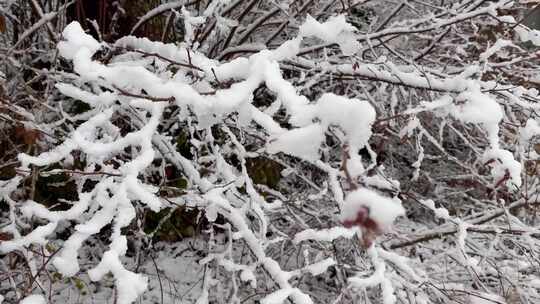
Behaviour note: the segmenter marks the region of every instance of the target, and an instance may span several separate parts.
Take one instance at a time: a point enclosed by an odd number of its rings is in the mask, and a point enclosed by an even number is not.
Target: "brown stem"
[[[114,88],[119,91],[122,95],[130,97],[145,99],[150,100],[156,102],[170,102],[174,101],[174,97],[155,97],[147,95],[131,93],[118,87],[113,85]]]
[[[167,58],[159,54],[155,53],[146,52],[141,50],[125,48],[126,50],[134,52],[145,55],[146,56],[151,56],[156,57],[162,60],[170,63],[176,65],[181,66],[200,71],[203,71],[203,69],[199,67],[194,65],[190,62],[191,63],[184,63],[173,60],[169,58]],[[190,56],[188,50],[188,57],[191,62]]]

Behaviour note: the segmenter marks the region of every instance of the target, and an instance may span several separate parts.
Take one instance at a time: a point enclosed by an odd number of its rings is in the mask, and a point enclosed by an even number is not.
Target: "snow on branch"
[[[202,303],[317,303],[396,302],[445,303],[455,299],[473,303],[481,298],[513,302],[512,293],[530,302],[540,299],[537,288],[513,279],[536,282],[535,258],[540,234],[535,213],[540,190],[540,95],[536,86],[538,33],[515,20],[519,13],[511,1],[411,2],[387,10],[388,1],[304,1],[169,1],[148,9],[129,27],[132,33],[169,11],[161,42],[127,35],[113,42],[99,42],[74,20],[57,34],[56,50],[38,51],[31,41],[28,46],[30,65],[18,49],[44,25],[53,32],[60,12],[46,12],[38,5],[38,18],[7,50],[8,78],[0,72],[0,127],[13,134],[8,142],[24,142],[6,150],[14,160],[0,167],[0,229],[0,266],[13,293],[7,297],[21,303],[44,303],[55,297],[40,281],[50,273],[93,291],[111,276],[114,301],[121,304],[152,301],[173,302],[180,291],[165,290],[183,280],[173,275],[192,261],[198,271],[185,271],[197,278],[182,300]],[[17,283],[3,257],[22,257],[30,274],[29,282]],[[44,193],[68,184],[74,195],[47,202]],[[44,79],[42,96],[25,97],[20,104],[8,95],[38,91],[40,79]],[[166,33],[173,27],[183,26],[182,42],[167,40]],[[47,57],[47,66],[14,73]],[[153,246],[178,249],[171,258]],[[29,104],[39,104],[40,111],[24,109]],[[4,179],[4,166],[15,172]],[[187,250],[195,253],[189,258],[181,255]],[[504,298],[493,294],[505,290]]]

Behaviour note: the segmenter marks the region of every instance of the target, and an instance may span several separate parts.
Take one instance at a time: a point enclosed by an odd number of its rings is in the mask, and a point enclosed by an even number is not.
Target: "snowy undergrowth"
[[[84,153],[87,164],[85,171],[92,172],[98,167],[103,171],[116,175],[102,179],[88,192],[83,192],[83,181],[79,182],[80,198],[68,211],[50,211],[40,204],[30,201],[25,202],[22,212],[25,217],[35,216],[50,222],[27,235],[1,244],[2,253],[24,249],[25,245],[46,243],[46,238],[52,234],[60,221],[79,220],[74,232],[62,245],[62,249],[51,262],[63,276],[70,277],[79,273],[78,252],[88,238],[97,233],[107,225],[112,224],[111,241],[99,264],[87,271],[91,281],[99,281],[109,272],[114,276],[118,303],[131,303],[146,290],[148,279],[124,268],[121,259],[127,252],[127,239],[121,230],[134,220],[136,213],[133,203],[138,202],[157,212],[165,205],[156,194],[156,187],[142,183],[138,178],[157,157],[153,142],[160,140],[158,128],[165,107],[175,105],[185,114],[192,112],[199,128],[208,129],[233,113],[238,113],[241,126],[255,122],[269,134],[268,153],[283,152],[316,164],[320,162],[319,150],[329,125],[339,126],[345,133],[345,140],[354,154],[366,145],[371,133],[370,128],[375,118],[375,111],[367,102],[327,93],[314,102],[299,94],[291,83],[283,79],[278,62],[294,57],[299,50],[302,36],[287,42],[274,51],[262,51],[250,57],[219,64],[185,48],[129,37],[119,40],[114,46],[153,53],[197,67],[191,76],[184,71],[171,75],[154,73],[121,58],[110,65],[105,65],[91,58],[103,46],[83,31],[78,23],[71,23],[65,29],[58,47],[61,56],[73,62],[73,69],[79,76],[80,82],[97,86],[100,94],[83,90],[71,84],[59,83],[56,87],[65,95],[90,105],[89,118],[74,130],[68,139],[52,150],[36,156],[21,154],[19,158],[24,170],[31,165],[44,166],[59,163],[69,167],[74,150]],[[253,267],[262,267],[280,289],[261,301],[265,303],[278,303],[289,297],[296,303],[312,303],[310,296],[290,285],[291,272],[282,270],[279,264],[265,254],[267,222],[265,212],[271,212],[282,205],[277,200],[269,204],[254,188],[243,163],[240,173],[218,155],[209,155],[207,161],[219,164],[212,179],[219,179],[229,184],[216,188],[215,181],[201,176],[183,156],[175,155],[188,179],[191,187],[201,190],[200,201],[185,203],[205,209],[209,221],[215,221],[217,214],[223,215],[235,230],[233,238],[244,240],[255,258],[255,265],[229,267],[231,271],[242,270],[242,277],[254,279]],[[276,94],[276,100],[285,108],[294,128],[284,129],[269,115],[251,105],[253,93],[262,83]],[[311,20],[303,26],[302,35],[320,37],[324,40],[341,33],[351,36],[350,27],[341,16],[340,22],[329,21],[323,25]],[[124,136],[112,122],[113,116],[126,111],[141,121],[141,128]],[[238,81],[229,87],[204,96],[196,88],[212,87],[211,82],[218,79],[222,82],[232,80]],[[106,162],[121,153],[128,147],[132,149],[133,158],[115,167]],[[250,208],[241,200],[230,196],[241,187],[246,187]],[[246,219],[247,213],[255,213],[259,218],[258,229],[251,228]],[[387,226],[399,212],[381,216]],[[226,133],[235,144],[240,145],[231,131]],[[238,158],[245,159],[245,152],[239,145]],[[219,150],[208,137],[209,148]],[[350,52],[351,46],[346,46],[344,38],[340,44]],[[334,188],[338,197],[343,195],[341,189]],[[210,255],[203,263],[219,257]],[[325,263],[320,273],[333,263]],[[146,99],[141,91],[153,97]],[[357,167],[363,166],[356,157]],[[197,78],[197,85],[189,84]]]
[[[112,44],[100,43],[74,22],[67,25],[57,46],[60,56],[72,65],[73,73],[57,82],[55,88],[63,95],[62,107],[79,100],[88,106],[87,112],[73,116],[62,113],[73,124],[63,142],[38,155],[19,154],[20,173],[55,166],[69,170],[82,161],[82,171],[72,170],[79,198],[66,210],[54,210],[32,200],[16,202],[11,195],[24,182],[21,176],[0,183],[0,196],[9,206],[10,224],[1,229],[14,237],[0,243],[0,253],[22,252],[34,276],[41,272],[30,246],[42,245],[55,270],[67,279],[85,273],[91,281],[100,282],[113,275],[116,303],[131,303],[143,297],[149,286],[148,278],[126,261],[130,242],[139,247],[145,243],[128,239],[145,233],[125,233],[133,223],[139,224],[141,210],[157,211],[178,206],[197,209],[208,223],[205,232],[208,248],[196,267],[205,269],[197,303],[221,302],[240,303],[254,292],[261,304],[322,302],[303,280],[334,271],[333,292],[337,304],[342,298],[357,299],[369,292],[380,292],[381,303],[390,304],[405,299],[421,303],[435,303],[445,296],[438,284],[445,281],[437,267],[414,267],[438,258],[429,247],[419,249],[420,258],[399,248],[453,234],[453,241],[443,244],[452,260],[472,276],[496,273],[482,262],[488,257],[470,253],[472,247],[485,246],[471,241],[470,233],[494,234],[498,237],[488,242],[492,253],[498,245],[499,234],[520,234],[530,238],[539,232],[523,223],[511,211],[529,202],[536,189],[526,188],[523,197],[509,199],[532,181],[524,180],[524,161],[540,157],[529,148],[540,131],[536,102],[537,92],[520,87],[499,89],[495,82],[481,80],[477,75],[488,69],[489,58],[504,48],[514,47],[510,40],[501,41],[478,55],[478,63],[450,75],[440,72],[429,74],[379,58],[371,63],[353,62],[370,35],[361,35],[341,14],[320,22],[310,16],[299,26],[297,36],[281,42],[279,48],[251,50],[253,54],[220,61],[206,57],[204,50],[196,50],[194,28],[204,23],[204,16],[195,16],[184,8],[185,42],[177,46],[128,35]],[[431,163],[443,159],[485,184],[495,203],[486,208],[462,213],[435,203],[434,199],[443,200],[446,189],[437,188],[426,195],[399,184],[401,168],[386,168],[377,157],[385,152],[385,141],[375,150],[375,136],[394,136],[393,143],[411,141],[415,161],[410,165],[411,183],[434,178],[420,169],[437,167]],[[338,94],[320,89],[316,95],[300,93],[311,85],[301,71],[300,81],[292,81],[288,67],[294,64],[320,73],[380,80],[386,83],[435,90],[438,95],[402,105],[398,114],[397,88],[386,105],[377,104],[362,85],[362,94]],[[279,176],[291,176],[308,185],[313,193],[302,197],[290,189],[281,191],[255,183],[247,162],[262,155],[285,167]],[[433,232],[427,223],[416,236],[400,237],[393,227],[397,219],[399,231],[407,230],[405,201],[415,203],[434,214],[434,220],[445,222]],[[332,60],[312,61],[301,56],[307,44],[315,41],[337,46],[335,58],[348,58],[337,65]],[[531,117],[513,134],[520,147],[512,151],[508,148],[509,134],[500,130],[517,105],[527,109]],[[497,17],[497,9],[507,8],[507,2],[501,0],[443,20],[432,20],[437,27],[481,14]],[[111,235],[93,265],[81,267],[80,253],[105,230]],[[186,182],[181,195],[163,195],[162,183],[172,166]],[[465,157],[452,155],[448,150],[458,150],[446,137],[445,125],[470,153]],[[471,302],[481,298],[498,299],[491,287],[477,282],[483,291],[470,293]],[[187,134],[192,157],[178,151],[178,132]],[[45,303],[45,294],[38,289],[20,303]],[[378,132],[389,116],[385,111],[405,120],[401,125],[389,123],[386,132]],[[484,224],[504,213],[509,224],[488,225]],[[268,97],[263,106],[258,99],[258,90],[265,87]],[[398,34],[409,28],[397,25],[385,31]],[[441,125],[438,135],[426,123],[435,121]],[[510,264],[513,247],[501,249]],[[522,40],[536,40],[524,34],[522,27],[517,27]],[[55,240],[59,233],[69,231],[64,241]],[[41,225],[31,228],[26,222],[31,218]],[[110,58],[101,61],[99,52],[108,53]],[[461,290],[465,287],[459,283],[449,289]],[[295,262],[288,256],[294,251],[297,256]],[[228,291],[212,289],[226,285]],[[476,205],[482,200],[468,197]],[[224,276],[231,279],[225,283],[219,282]],[[347,259],[340,255],[340,251],[347,251]],[[49,169],[51,175],[61,169]]]

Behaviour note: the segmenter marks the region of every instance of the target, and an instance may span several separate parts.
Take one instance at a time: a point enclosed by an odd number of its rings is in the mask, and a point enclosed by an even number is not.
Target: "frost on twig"
[[[57,294],[42,287],[47,274],[85,281],[90,292],[113,289],[117,303],[156,301],[211,303],[315,303],[396,302],[445,303],[457,298],[464,302],[486,298],[501,302],[520,295],[532,302],[538,299],[538,288],[521,282],[538,277],[534,267],[538,235],[536,214],[540,149],[539,94],[534,87],[537,52],[528,50],[536,44],[537,33],[500,14],[515,14],[509,1],[478,1],[409,3],[387,10],[384,2],[308,1],[216,1],[172,1],[147,9],[133,30],[162,13],[171,11],[166,28],[182,17],[185,40],[170,44],[127,35],[112,43],[100,43],[74,22],[65,27],[56,48],[59,58],[47,69],[30,69],[37,77],[23,83],[45,79],[46,94],[26,100],[47,110],[31,112],[0,95],[0,123],[14,123],[21,115],[24,127],[38,133],[24,149],[14,147],[15,176],[0,180],[0,200],[6,203],[5,218],[0,220],[0,255],[21,256],[32,280],[0,276],[13,291],[7,298],[22,302],[54,299]],[[66,176],[77,194],[47,206],[36,193],[41,177]],[[19,37],[32,45],[41,28],[59,29],[58,12],[38,12],[38,21]],[[184,258],[198,264],[188,292],[196,295],[187,300],[172,277],[187,268]],[[0,77],[10,83],[17,83],[15,72],[26,65],[17,40],[9,53],[9,77]],[[178,256],[147,260],[156,246],[186,248],[194,257]],[[176,220],[193,223],[186,232],[171,224],[175,245],[159,243],[161,229]],[[147,231],[148,216],[158,217],[155,229]],[[370,21],[369,8],[381,16]],[[188,220],[177,214],[184,210],[191,212]],[[0,269],[10,269],[0,256]],[[10,86],[9,93],[25,90]],[[27,49],[42,58],[44,52]]]

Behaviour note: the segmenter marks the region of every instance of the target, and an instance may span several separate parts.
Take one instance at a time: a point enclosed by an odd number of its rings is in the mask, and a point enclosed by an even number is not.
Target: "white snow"
[[[446,208],[442,207],[436,207],[434,201],[430,199],[426,199],[428,200],[420,200],[421,203],[425,206],[434,211],[436,217],[439,218],[448,220],[451,219],[449,212]]]
[[[297,243],[308,240],[323,241],[330,242],[341,237],[351,239],[354,235],[360,231],[356,228],[347,228],[339,226],[327,229],[323,230],[319,230],[307,229],[296,234],[293,240],[294,243]]]
[[[489,47],[487,50],[480,54],[479,58],[481,61],[485,61],[490,57],[501,50],[502,48],[512,46],[518,48],[511,42],[513,41],[502,39],[498,39],[493,46]]]
[[[274,59],[279,61],[292,58],[293,57],[299,53],[300,49],[300,44],[302,40],[302,37],[298,37],[291,40],[289,40],[280,45],[278,48],[272,51]]]
[[[472,294],[469,296],[470,304],[506,304],[506,301],[500,296],[495,294],[485,293],[479,293],[477,294]]]
[[[281,86],[281,89],[275,88],[284,91],[283,95],[291,95],[285,98],[291,100],[288,104],[293,117],[298,124],[306,123],[315,119],[319,119],[320,123],[316,123],[300,128],[293,129],[279,135],[268,144],[267,151],[271,153],[281,152],[307,160],[314,161],[319,159],[318,151],[324,139],[324,132],[330,126],[338,126],[346,133],[346,143],[350,145],[351,151],[355,152],[366,145],[372,133],[371,126],[375,119],[375,111],[371,105],[366,101],[339,96],[331,93],[325,93],[313,104],[307,104],[304,99],[300,98],[295,93],[290,92],[288,88]]]
[[[369,210],[369,217],[375,221],[383,231],[390,229],[395,219],[399,216],[405,215],[405,211],[401,205],[400,199],[392,199],[385,197],[372,190],[363,188],[354,191],[348,194],[345,199],[345,203],[341,212],[341,218],[342,222],[356,219],[359,209],[366,206]]]
[[[86,49],[90,54],[94,54],[102,46],[93,37],[85,33],[79,23],[74,21],[68,24],[62,33],[62,36],[65,40],[59,42],[57,46],[61,56],[67,59],[75,59],[77,53],[83,49]]]
[[[282,303],[289,295],[295,304],[311,304],[313,302],[309,296],[298,289],[292,287],[288,281],[291,277],[291,273],[282,270],[280,265],[274,260],[266,255],[264,248],[255,235],[249,228],[243,216],[243,213],[231,206],[228,200],[222,196],[223,189],[218,188],[209,191],[204,197],[212,207],[226,217],[233,227],[237,230],[236,237],[242,237],[253,254],[258,261],[259,265],[265,269],[268,274],[279,287],[279,289],[265,298],[267,303]]]
[[[515,31],[518,35],[521,41],[524,42],[530,41],[531,42],[536,46],[540,46],[540,31],[532,29],[530,29],[521,25],[515,27]]]
[[[309,265],[303,268],[303,270],[308,272],[312,274],[313,275],[319,275],[327,271],[328,268],[336,264],[336,261],[332,258],[328,258]]]
[[[512,187],[517,187],[519,188],[522,184],[521,174],[522,168],[521,163],[515,160],[511,152],[503,149],[488,149],[483,156],[483,160],[485,163],[491,160],[495,161],[490,162],[491,172],[496,182],[504,178],[508,171],[510,179],[504,183],[512,189]]]
[[[130,147],[135,147],[131,160],[116,168],[114,177],[104,177],[91,193],[82,194],[68,211],[52,211],[30,200],[20,209],[25,217],[35,216],[50,222],[23,236],[16,236],[13,240],[0,243],[0,252],[8,252],[33,244],[45,244],[59,222],[77,219],[79,223],[52,263],[62,275],[73,276],[79,272],[78,251],[85,241],[108,224],[112,224],[111,242],[98,265],[87,273],[92,281],[101,280],[108,272],[114,276],[119,304],[131,303],[147,289],[147,278],[127,270],[121,262],[127,248],[127,239],[120,231],[135,219],[134,200],[155,211],[159,211],[163,203],[155,194],[159,188],[142,183],[138,176],[151,165],[164,139],[157,131],[165,109],[172,104],[194,113],[199,128],[204,129],[221,122],[232,113],[238,114],[240,126],[247,126],[253,122],[264,129],[270,139],[265,148],[268,153],[284,153],[310,162],[328,174],[328,184],[341,211],[341,221],[354,220],[360,210],[369,210],[369,216],[383,232],[390,230],[396,218],[406,214],[400,200],[366,188],[355,189],[344,198],[340,182],[341,170],[321,160],[321,147],[325,141],[327,130],[339,128],[337,137],[352,150],[348,165],[351,175],[356,178],[366,172],[362,160],[356,152],[368,143],[376,117],[375,109],[366,101],[325,92],[318,100],[311,100],[299,93],[299,89],[283,77],[279,61],[293,59],[299,52],[304,38],[316,37],[327,43],[337,43],[344,55],[355,55],[360,48],[355,28],[346,22],[343,14],[321,23],[310,16],[299,29],[299,36],[284,43],[275,50],[263,50],[247,58],[238,58],[223,64],[185,47],[129,37],[120,40],[114,45],[160,55],[185,64],[191,63],[198,68],[185,67],[202,80],[198,85],[191,85],[187,72],[180,70],[173,76],[152,72],[137,63],[122,62],[125,57],[106,65],[91,59],[102,45],[85,33],[77,22],[67,25],[58,48],[61,56],[72,61],[82,83],[102,83],[138,94],[142,92],[156,97],[172,98],[170,102],[156,102],[109,92],[94,93],[67,83],[60,83],[55,86],[64,95],[85,102],[93,108],[92,117],[77,127],[64,143],[49,151],[36,156],[21,154],[19,158],[23,167],[48,165],[71,158],[72,151],[82,151],[89,162],[103,164],[106,160]],[[171,159],[200,190],[207,217],[211,221],[223,215],[234,229],[232,240],[242,239],[257,261],[246,266],[222,256],[216,262],[229,272],[239,272],[241,280],[256,286],[256,268],[261,267],[275,283],[275,291],[263,298],[260,303],[282,303],[289,298],[296,304],[313,303],[309,296],[289,282],[292,276],[305,272],[318,276],[337,262],[332,258],[315,257],[316,262],[296,270],[284,271],[278,262],[266,255],[267,245],[283,238],[268,240],[264,237],[268,224],[263,210],[268,204],[255,188],[246,171],[244,163],[248,153],[229,130],[231,145],[235,145],[243,169],[236,170],[209,144],[209,155],[197,160],[201,162],[217,159],[218,176],[234,186],[244,186],[250,201],[246,205],[227,191],[229,186],[216,187],[198,173],[194,165],[174,151],[161,154]],[[405,112],[413,115],[427,110],[452,116],[461,122],[479,124],[488,134],[489,147],[482,156],[484,161],[497,160],[490,164],[496,182],[509,173],[508,186],[521,186],[521,165],[510,152],[499,147],[499,126],[505,113],[493,95],[483,92],[484,87],[470,78],[481,70],[472,66],[453,79],[422,75],[410,67],[393,65],[381,57],[381,64],[365,64],[353,69],[350,64],[321,67],[331,72],[378,78],[389,82],[458,92],[456,99],[447,94],[430,103],[420,100],[420,106]],[[372,246],[367,250],[376,271],[369,277],[359,274],[348,280],[353,288],[362,288],[381,285],[383,303],[395,303],[396,297],[385,261],[390,262],[404,273],[419,282],[423,280],[402,256]],[[353,238],[361,228],[332,227],[324,230],[306,229],[296,234],[293,240],[295,244],[305,241],[328,242],[341,238]],[[113,116],[128,107],[142,119],[139,130],[122,135],[111,121]],[[184,6],[181,10],[185,20],[187,44],[192,43],[195,27],[201,25],[217,6],[217,2],[201,16],[194,17]],[[252,105],[254,91],[264,84],[277,99],[265,111]],[[363,185],[374,185],[393,190],[400,184],[380,175],[365,177]],[[521,142],[527,142],[540,133],[538,121],[530,119],[520,133]],[[514,46],[509,40],[499,40],[479,56],[482,62],[505,47]],[[399,136],[412,136],[418,128],[425,134],[419,118],[415,117],[399,132]],[[451,219],[447,209],[436,208],[432,199],[423,202],[438,218]],[[201,94],[215,87],[211,84],[216,81],[235,80],[230,87],[208,94]],[[285,109],[291,127],[282,127],[273,119],[280,109]],[[258,216],[259,230],[255,232],[246,220],[247,210]],[[416,178],[425,157],[423,147],[418,145],[419,156],[414,165]],[[459,244],[464,247],[468,224],[460,223]],[[535,43],[540,40],[533,31],[528,31],[525,38]],[[179,6],[175,3],[159,7],[164,11]],[[203,292],[199,302],[208,301],[208,294]],[[129,55],[138,56],[136,51]]]
[[[381,258],[390,262],[401,270],[405,273],[411,278],[419,282],[424,282],[426,279],[420,276],[409,264],[409,259],[406,257],[390,251],[385,250],[381,248],[377,248],[377,253]]]
[[[282,134],[276,138],[271,140],[267,146],[267,151],[272,154],[279,152],[283,152],[290,155],[295,156],[310,161],[314,161],[319,159],[319,148],[324,139],[324,128],[319,124],[313,124],[306,127],[293,129]]]
[[[479,87],[475,86],[458,95],[455,99],[454,103],[450,107],[450,111],[455,118],[464,122],[470,123],[481,124],[488,134],[491,147],[498,147],[498,140],[499,124],[503,117],[502,109],[498,103],[488,95],[481,92]]]
[[[283,303],[293,292],[294,290],[293,288],[290,288],[286,289],[280,289],[264,297],[260,302],[262,304],[279,304]]]
[[[347,56],[354,55],[360,48],[360,43],[355,39],[357,39],[354,26],[346,22],[345,15],[341,15],[330,17],[325,23],[320,23],[315,19],[309,15],[308,15],[304,24],[300,27],[299,34],[303,37],[316,37],[328,43],[335,43],[339,45],[343,54]]]
[[[194,28],[204,23],[206,19],[206,17],[202,16],[192,16],[192,13],[183,6],[181,10],[183,16],[185,29],[185,35],[184,39],[186,43],[191,44],[193,40],[195,35],[194,32]]]
[[[540,135],[540,122],[532,118],[531,118],[527,120],[525,127],[520,129],[520,137],[521,145],[524,146],[528,145],[530,140],[535,136],[536,136]]]
[[[374,108],[366,101],[353,98],[353,100],[343,96],[339,96],[332,93],[325,93],[318,99],[316,115],[325,125],[339,125],[347,135],[348,144],[352,147],[359,149],[363,148],[371,136],[371,126],[375,119],[376,115]]]
[[[118,98],[116,94],[111,92],[104,92],[98,95],[82,90],[70,84],[64,83],[57,83],[55,86],[63,95],[68,96],[74,99],[82,101],[88,104],[93,107],[96,107],[100,105],[109,106],[113,104]]]
[[[12,251],[21,249],[32,244],[37,244],[44,245],[49,241],[45,238],[49,235],[53,233],[57,226],[57,222],[52,222],[45,225],[39,226],[33,230],[33,231],[22,237],[13,239],[14,240],[0,242],[0,253],[7,253]]]
[[[99,281],[104,275],[110,271],[115,276],[115,284],[117,288],[117,302],[120,304],[128,304],[134,302],[140,294],[141,294],[147,289],[147,278],[139,274],[134,273],[125,269],[118,257],[119,253],[114,250],[110,250],[105,252],[100,263],[95,268],[90,270],[88,273],[92,281]]]
[[[43,296],[41,295],[34,294],[26,297],[19,303],[22,304],[46,304],[47,302]]]
[[[383,260],[379,257],[379,253],[375,246],[371,246],[367,251],[368,254],[373,264],[375,269],[374,273],[367,277],[354,276],[349,278],[348,280],[351,287],[358,289],[380,285],[382,290],[382,303],[387,304],[395,304],[397,299],[394,293],[394,288],[388,277],[385,276],[386,269],[386,265]]]
[[[500,105],[490,96],[482,92],[478,84],[468,82],[468,89],[459,94],[455,99],[453,103],[449,103],[449,98],[444,97],[437,101],[431,106],[425,103],[420,108],[411,110],[410,113],[416,113],[423,110],[426,106],[431,109],[436,108],[441,115],[450,114],[456,119],[466,123],[471,123],[478,124],[486,131],[490,148],[486,150],[482,159],[486,162],[494,158],[497,162],[491,164],[492,168],[492,174],[496,181],[500,180],[508,170],[510,177],[506,184],[508,186],[512,185],[517,187],[521,187],[521,164],[515,160],[511,152],[500,148],[499,143],[499,133],[500,129],[499,124],[503,119],[504,113]],[[413,121],[409,127],[401,131],[402,135],[410,133],[412,129],[419,126]],[[472,69],[468,72],[463,72],[460,77],[464,77],[468,73],[473,73],[476,69]]]

